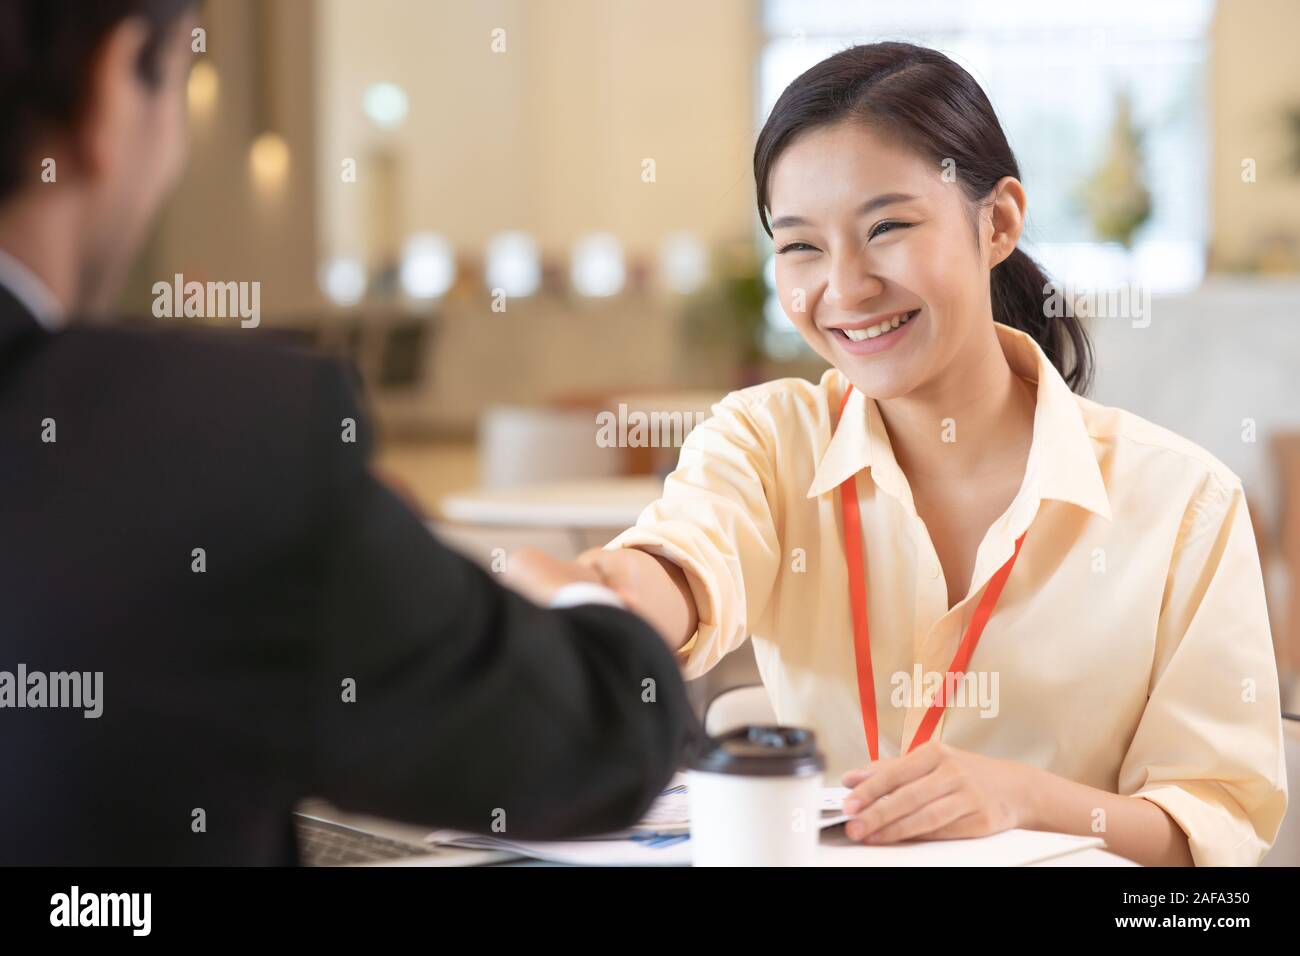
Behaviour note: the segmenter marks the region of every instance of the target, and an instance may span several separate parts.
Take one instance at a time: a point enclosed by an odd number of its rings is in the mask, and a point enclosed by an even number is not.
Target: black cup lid
[[[825,763],[822,754],[817,751],[815,734],[810,730],[794,727],[748,725],[709,739],[690,766],[690,770],[727,774],[755,776],[802,776],[824,771]]]

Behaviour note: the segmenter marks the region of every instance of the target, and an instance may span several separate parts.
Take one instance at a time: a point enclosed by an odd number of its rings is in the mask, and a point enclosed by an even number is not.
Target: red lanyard
[[[855,475],[851,475],[840,484],[844,537],[860,701],[871,762],[879,760],[878,727],[868,623],[866,581],[863,558],[860,517]],[[1013,554],[990,580],[955,654],[947,673],[960,676],[965,670],[1020,551],[1025,532],[1016,541]],[[930,738],[946,706],[945,693],[948,682],[947,676],[907,748],[909,753]],[[853,390],[850,386],[840,407],[840,418]]]

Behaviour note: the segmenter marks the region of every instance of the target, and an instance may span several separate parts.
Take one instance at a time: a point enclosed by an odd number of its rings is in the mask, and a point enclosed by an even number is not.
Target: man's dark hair
[[[87,72],[95,51],[115,27],[128,18],[140,17],[150,30],[137,67],[143,80],[152,84],[159,82],[162,42],[178,19],[197,6],[200,0],[0,0],[0,201],[8,197],[26,177],[22,167],[28,160],[33,137],[45,131],[72,125],[85,105]]]

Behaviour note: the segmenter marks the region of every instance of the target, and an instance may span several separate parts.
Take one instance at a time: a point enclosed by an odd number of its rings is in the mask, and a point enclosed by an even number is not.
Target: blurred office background
[[[1100,370],[1094,398],[1132,410],[1205,446],[1245,479],[1263,557],[1279,660],[1292,711],[1300,703],[1300,282],[1300,5],[1293,0],[1095,0],[1079,2],[920,0],[898,5],[832,0],[215,0],[203,13],[208,46],[190,81],[193,159],[127,295],[129,310],[148,316],[153,282],[181,273],[187,280],[260,281],[263,325],[249,335],[281,336],[352,357],[365,377],[380,436],[378,466],[459,547],[486,563],[525,541],[567,554],[605,541],[636,517],[676,458],[673,447],[606,447],[596,440],[598,412],[657,412],[690,423],[728,390],[768,378],[821,373],[770,295],[770,247],[754,215],[752,141],[775,97],[803,69],[847,43],[903,38],[938,47],[969,68],[988,91],[1018,153],[1030,202],[1028,246],[1060,281],[1088,290],[1134,284],[1152,295],[1149,327],[1118,318],[1093,321]],[[722,672],[704,695],[747,676]]]

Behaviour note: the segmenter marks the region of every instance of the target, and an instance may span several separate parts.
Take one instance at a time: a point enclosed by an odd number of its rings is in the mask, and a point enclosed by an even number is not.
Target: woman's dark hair
[[[900,42],[883,42],[848,48],[820,62],[794,80],[777,101],[757,139],[754,158],[758,210],[764,229],[772,235],[768,217],[770,172],[782,152],[800,133],[846,120],[858,120],[880,129],[936,163],[950,163],[966,197],[975,205],[984,201],[1000,178],[1020,176],[1018,165],[990,102],[970,73],[936,50]],[[990,272],[993,319],[1032,336],[1075,393],[1087,394],[1093,375],[1091,344],[1082,322],[1068,309],[1048,309],[1057,292],[1034,260],[1018,247]],[[1072,363],[1067,371],[1067,349]]]
[[[120,22],[138,16],[150,30],[136,67],[142,79],[154,86],[159,82],[163,38],[182,16],[198,8],[200,0],[0,0],[0,201],[7,198],[24,179],[22,164],[27,160],[33,136],[50,129],[66,128],[76,120],[87,99],[87,73],[97,48]]]

